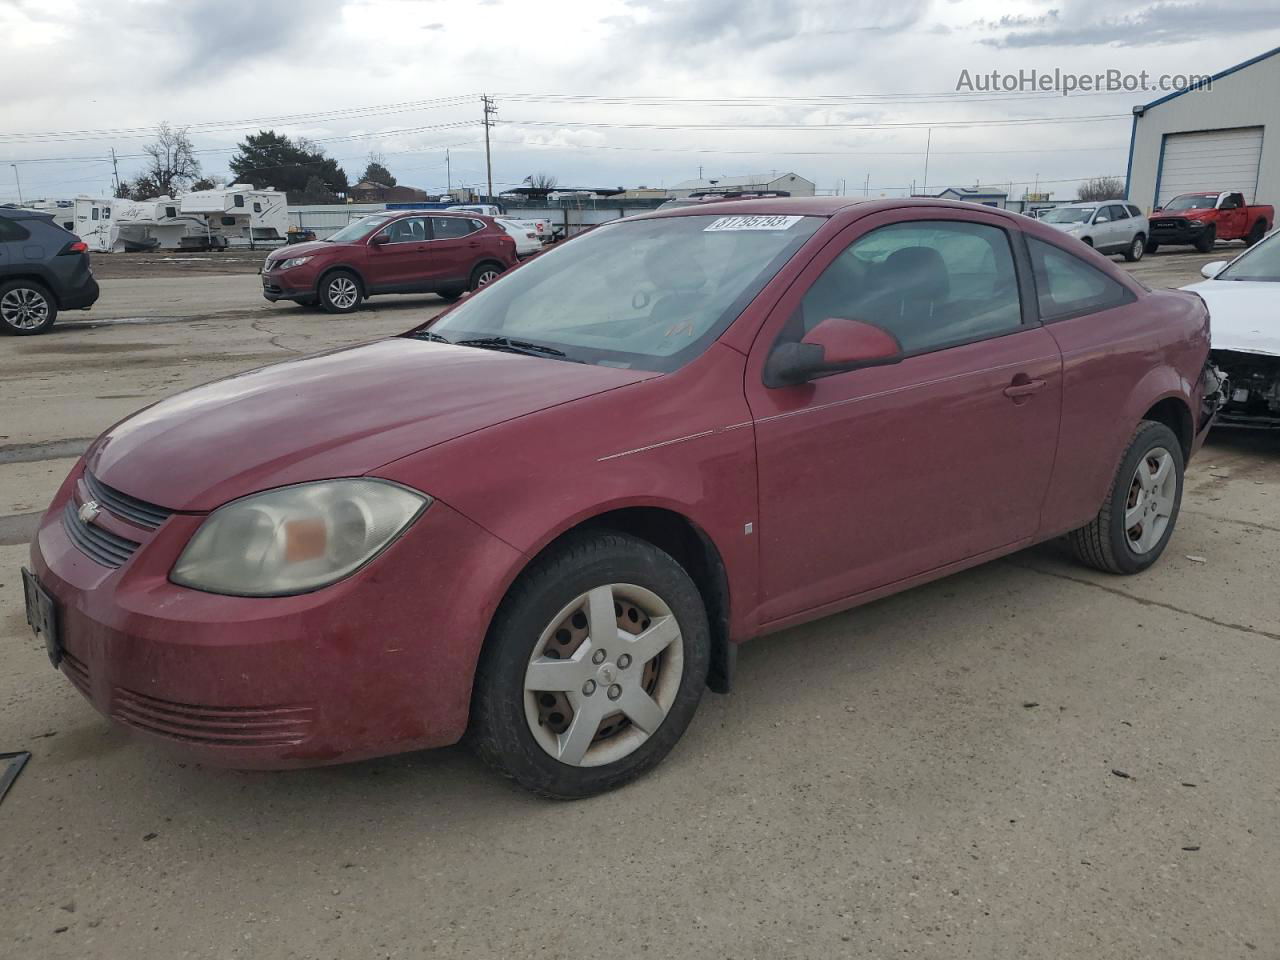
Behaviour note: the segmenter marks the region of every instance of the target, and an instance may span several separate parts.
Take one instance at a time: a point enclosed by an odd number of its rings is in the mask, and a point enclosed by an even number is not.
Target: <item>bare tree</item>
[[[532,190],[541,193],[548,193],[554,190],[558,184],[558,179],[555,175],[544,172],[539,172],[529,176],[526,180]]]
[[[1125,189],[1124,181],[1116,177],[1096,177],[1083,182],[1078,191],[1078,200],[1093,202],[1123,198]]]
[[[151,159],[144,177],[153,182],[160,194],[173,196],[199,177],[201,172],[199,161],[195,158],[187,127],[174,128],[166,120],[157,127],[157,139],[143,149]]]

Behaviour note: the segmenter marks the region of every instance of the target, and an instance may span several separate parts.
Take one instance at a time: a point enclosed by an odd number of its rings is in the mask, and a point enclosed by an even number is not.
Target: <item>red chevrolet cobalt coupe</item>
[[[1207,432],[1214,408],[1206,308],[1193,294],[1148,290],[1097,254],[1037,221],[973,205],[933,201],[769,198],[666,211],[607,224],[517,268],[407,335],[247,372],[159,402],[104,432],[59,489],[34,541],[26,586],[29,618],[65,676],[107,716],[214,764],[270,768],[339,762],[469,740],[498,769],[545,796],[576,798],[615,787],[656,765],[688,727],[704,688],[728,689],[737,645],[1067,533],[1083,561],[1116,574],[1144,571],[1164,551],[1178,516],[1185,465]]]

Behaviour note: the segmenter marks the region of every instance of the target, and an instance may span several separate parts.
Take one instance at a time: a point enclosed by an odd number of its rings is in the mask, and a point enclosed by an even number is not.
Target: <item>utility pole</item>
[[[931,135],[932,131],[930,127],[928,130],[924,167],[924,174],[922,188],[921,192],[927,194],[928,189],[927,182],[929,162],[931,146]]]
[[[450,153],[448,149],[446,149],[446,168],[447,180],[446,195],[451,196],[451,168]]]
[[[10,165],[14,172],[18,192],[19,206],[23,206],[23,200],[21,188],[19,171],[16,163],[11,163]]]
[[[114,146],[111,150],[111,155],[113,167],[113,177],[115,189],[115,193],[118,195],[120,188],[120,181],[118,173],[118,165]]]
[[[485,144],[488,191],[487,202],[493,203],[493,190],[492,171],[490,151],[490,127],[493,122],[490,118],[498,112],[492,98],[486,95],[482,95],[483,115],[483,122],[485,130]]]
[[[869,197],[869,189],[870,173],[868,173],[864,181],[864,197]]]

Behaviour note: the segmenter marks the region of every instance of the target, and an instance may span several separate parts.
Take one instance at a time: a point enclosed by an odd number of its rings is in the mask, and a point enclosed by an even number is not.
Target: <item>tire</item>
[[[24,336],[36,335],[46,332],[55,322],[58,311],[56,301],[47,287],[35,281],[22,279],[0,284],[0,331],[11,335]]]
[[[1106,572],[1117,574],[1134,574],[1144,571],[1156,562],[1164,550],[1175,528],[1183,489],[1184,462],[1180,442],[1172,430],[1162,423],[1143,420],[1135,432],[1121,462],[1106,501],[1093,521],[1068,535],[1074,552],[1081,562]],[[1163,470],[1166,457],[1171,476],[1148,487],[1139,477],[1140,467],[1151,480],[1154,463]],[[1126,512],[1136,516],[1134,523],[1126,524]]]
[[[336,270],[324,276],[320,282],[318,292],[318,302],[325,312],[340,314],[346,314],[354,312],[358,309],[363,298],[363,292],[359,278],[352,272],[345,270]]]
[[[1210,225],[1196,241],[1195,246],[1196,250],[1202,253],[1209,253],[1213,251],[1216,241],[1216,227]]]
[[[1267,232],[1267,226],[1265,220],[1259,220],[1253,226],[1244,241],[1247,247],[1251,247],[1261,241],[1265,236]]]
[[[470,277],[467,290],[472,291],[478,290],[495,279],[504,271],[500,264],[491,261],[477,265]]]
[[[1086,237],[1082,238],[1082,242],[1088,247],[1093,248],[1094,244],[1092,238]]]
[[[437,291],[437,296],[447,303],[453,303],[458,301],[466,291],[447,291],[443,292]]]
[[[1141,260],[1146,250],[1146,244],[1145,239],[1142,234],[1137,234],[1130,245],[1124,253],[1125,260],[1129,262],[1135,262]]]
[[[495,616],[476,673],[469,741],[489,765],[533,792],[551,799],[579,799],[612,790],[642,775],[662,760],[686,729],[698,705],[709,669],[710,635],[704,601],[689,575],[671,556],[642,540],[609,530],[577,534],[532,565],[513,586]],[[604,613],[606,642],[593,640],[592,608]],[[608,651],[614,642],[638,645]],[[649,653],[659,642],[668,644],[656,654]],[[539,678],[562,692],[537,685]],[[635,640],[623,639],[624,628]]]
[[[1146,254],[1155,254],[1159,248],[1159,244],[1148,240],[1145,245],[1144,249]]]

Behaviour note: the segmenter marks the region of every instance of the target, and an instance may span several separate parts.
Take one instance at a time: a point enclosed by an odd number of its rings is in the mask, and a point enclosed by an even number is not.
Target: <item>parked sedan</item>
[[[521,221],[502,218],[495,218],[494,222],[506,232],[514,240],[516,256],[522,259],[542,251],[543,243],[533,223],[529,221]]]
[[[1148,220],[1137,207],[1124,201],[1110,201],[1067,204],[1052,208],[1043,214],[1040,220],[1106,254],[1122,253],[1127,261],[1133,262],[1141,259],[1144,253],[1152,250],[1147,243],[1149,232]]]
[[[166,399],[107,430],[69,473],[39,527],[25,580],[29,618],[67,678],[112,719],[208,762],[246,768],[324,764],[469,740],[498,769],[541,795],[578,798],[618,786],[658,764],[689,726],[704,688],[729,690],[737,645],[1066,534],[1083,562],[1116,574],[1138,573],[1157,561],[1175,531],[1186,466],[1210,425],[1202,376],[1209,350],[1208,313],[1195,295],[1151,290],[1057,231],[1021,216],[960,202],[824,197],[748,200],[673,210],[605,224],[539,256],[406,335],[255,370]]]
[[[476,215],[445,213],[429,215],[413,212],[367,215],[322,241],[289,245],[268,255],[262,269],[263,296],[269,301],[290,300],[305,305],[319,305],[330,313],[354,312],[366,297],[379,294],[433,292],[449,301],[457,300],[466,291],[479,289],[516,262],[515,242],[494,220]]]
[[[1216,261],[1201,268],[1206,280],[1183,288],[1201,296],[1207,303],[1214,321],[1212,354],[1214,362],[1229,379],[1229,391],[1218,421],[1227,426],[1280,429],[1280,246],[1280,233],[1274,233],[1232,261]]]

